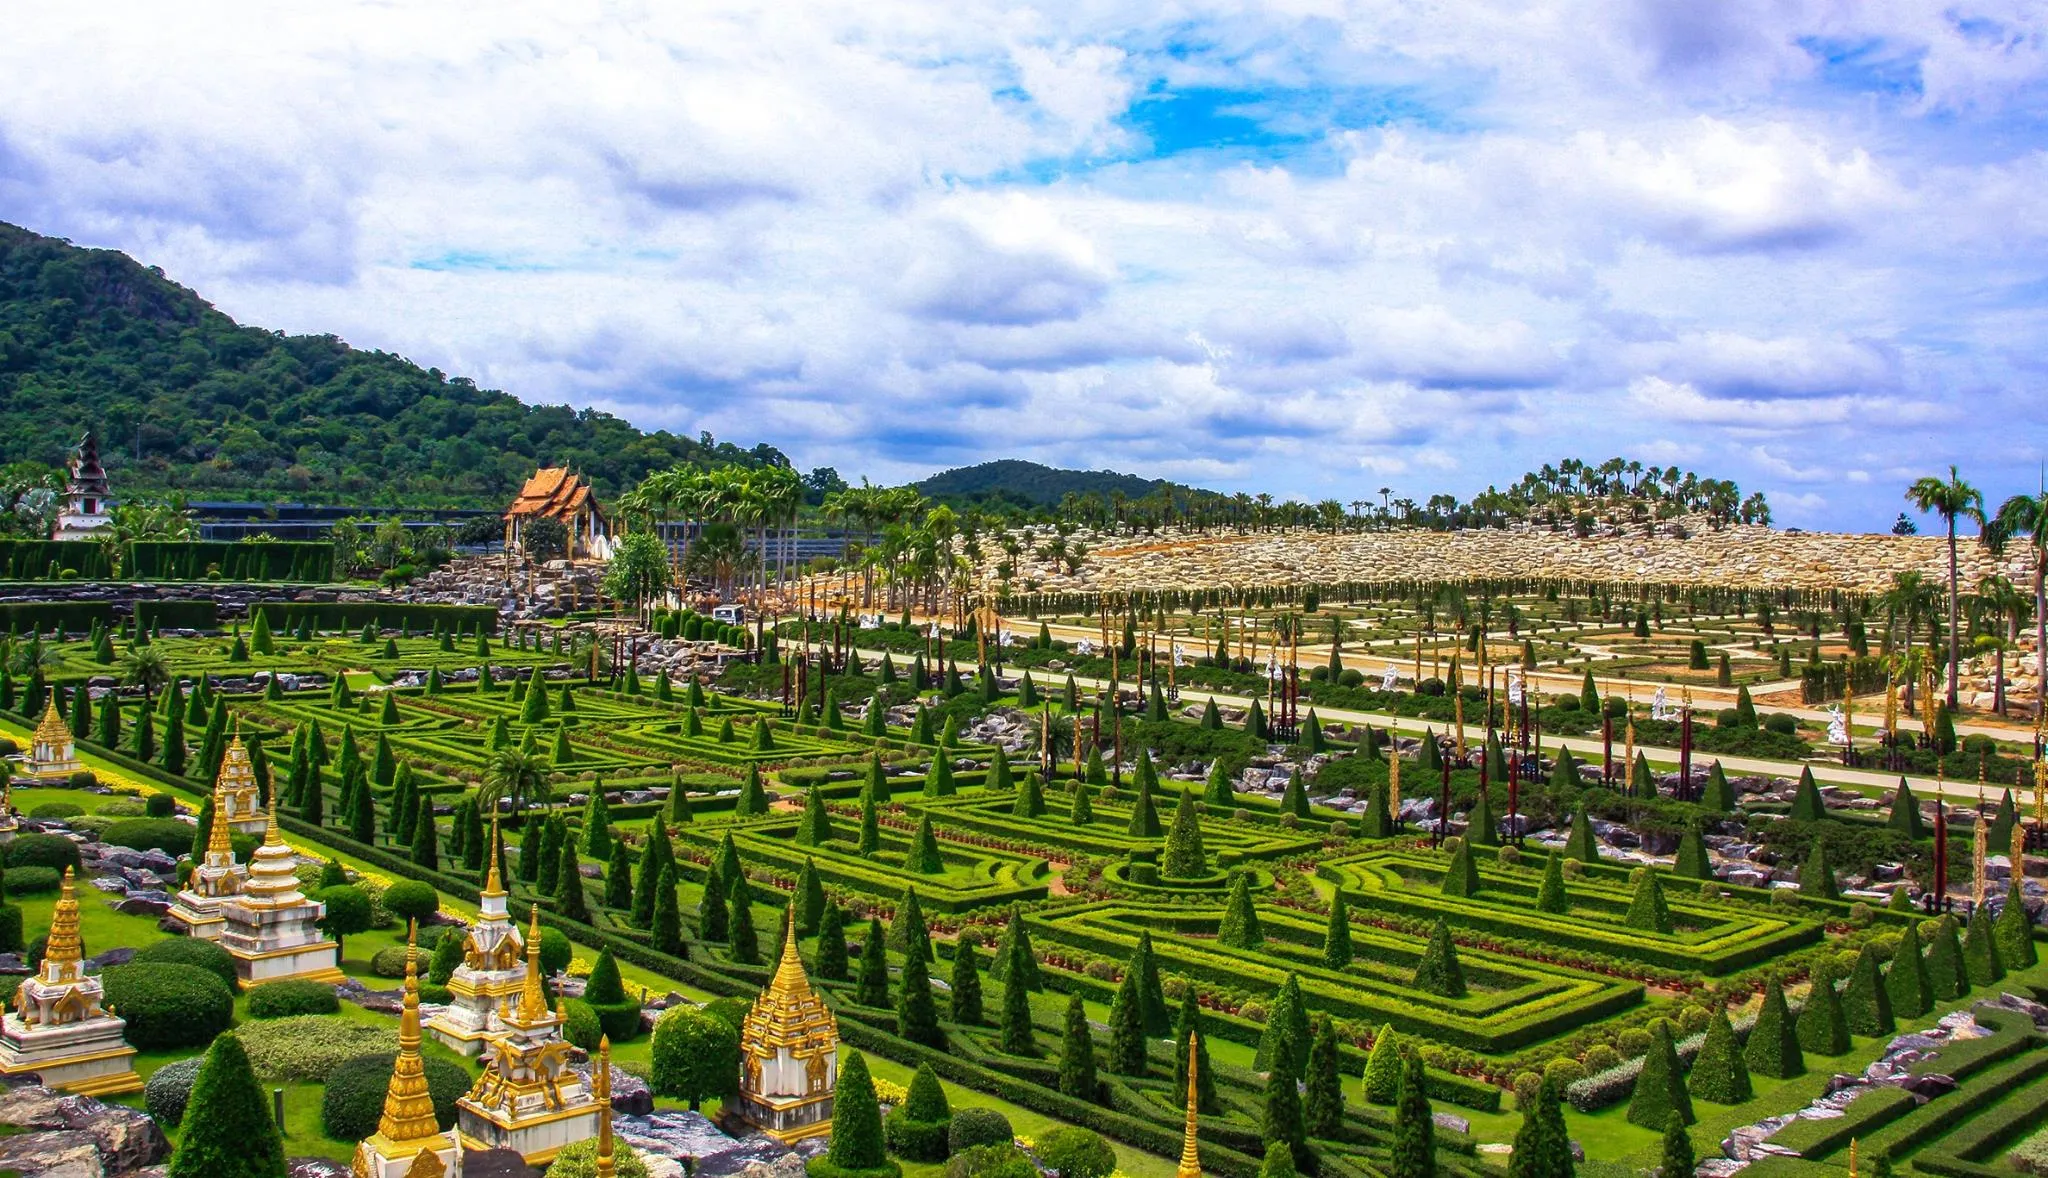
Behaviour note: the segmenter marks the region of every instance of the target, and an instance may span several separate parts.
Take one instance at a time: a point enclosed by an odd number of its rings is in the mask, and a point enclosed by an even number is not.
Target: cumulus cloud
[[[1908,0],[1731,0],[1716,7],[1619,0],[1470,4],[1451,22],[1428,0],[1351,4],[947,3],[609,5],[570,13],[546,4],[63,6],[37,1],[13,12],[0,48],[0,217],[155,262],[244,321],[390,349],[538,402],[596,404],[648,425],[778,444],[799,461],[889,480],[1004,454],[1316,498],[1477,490],[1569,453],[1619,453],[1803,494],[1801,520],[1883,527],[1896,509],[1896,438],[1910,429],[1926,466],[1965,460],[1989,488],[2026,477],[2048,392],[2038,355],[2048,243],[2048,14],[2024,0],[1979,0],[1966,12]]]

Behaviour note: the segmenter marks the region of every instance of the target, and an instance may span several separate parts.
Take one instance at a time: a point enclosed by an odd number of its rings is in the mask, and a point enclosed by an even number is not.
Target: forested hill
[[[1085,471],[1054,468],[1023,460],[1006,459],[942,471],[914,485],[919,492],[933,499],[963,502],[991,501],[1038,507],[1055,505],[1067,494],[1104,496],[1119,492],[1132,501],[1161,490],[1174,488],[1174,484],[1111,471]]]
[[[766,445],[749,450],[639,429],[609,414],[560,406],[536,406],[383,352],[355,349],[334,336],[291,336],[237,324],[194,293],[117,251],[85,249],[0,222],[0,462],[60,463],[88,423],[98,428],[116,495],[177,489],[194,498],[303,499],[330,503],[501,506],[539,463],[574,466],[593,476],[602,494],[614,494],[650,471],[682,462],[782,460]]]

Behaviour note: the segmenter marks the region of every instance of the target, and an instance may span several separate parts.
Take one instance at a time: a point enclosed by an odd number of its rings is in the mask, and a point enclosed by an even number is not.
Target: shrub
[[[921,1064],[914,1075],[904,1101],[893,1108],[883,1120],[884,1139],[890,1151],[907,1160],[929,1162],[944,1160],[949,1151],[949,1138],[952,1117],[946,1098],[935,1074],[929,1064]]]
[[[955,1154],[974,1148],[990,1146],[1008,1146],[1014,1139],[1014,1128],[1004,1115],[992,1109],[972,1107],[954,1110],[948,1137],[949,1148]]]
[[[199,1068],[204,1061],[202,1056],[195,1056],[165,1065],[153,1074],[144,1086],[144,1105],[150,1116],[164,1128],[175,1128],[181,1123]]]
[[[1012,1145],[999,1144],[979,1146],[956,1152],[948,1161],[945,1170],[945,1178],[1039,1178],[1039,1170],[1023,1153]]]
[[[1774,713],[1766,719],[1765,726],[1768,731],[1788,736],[1795,735],[1798,727],[1797,720],[1793,715],[1782,713]]]
[[[125,1037],[130,1044],[144,1051],[204,1047],[232,1024],[234,997],[228,986],[217,974],[198,966],[157,961],[111,967],[102,974],[105,1004],[114,1008],[127,1023]]]
[[[373,975],[382,978],[402,978],[405,973],[409,952],[407,946],[395,945],[378,950],[370,959],[370,970]]]
[[[596,1138],[587,1138],[562,1148],[546,1169],[547,1178],[596,1178]],[[615,1140],[613,1157],[617,1178],[648,1178],[649,1170],[637,1151],[622,1141]]]
[[[1062,1178],[1107,1178],[1116,1168],[1115,1153],[1099,1132],[1085,1128],[1068,1126],[1054,1130],[1037,1139],[1036,1152],[1040,1161],[1047,1167],[1058,1172]]]
[[[739,1065],[739,1032],[724,1019],[691,1006],[676,1006],[663,1013],[653,1036],[653,1088],[656,1093],[684,1099],[695,1109],[704,1099],[727,1096],[737,1090]]]
[[[1597,1044],[1585,1052],[1582,1060],[1587,1074],[1595,1074],[1611,1069],[1621,1062],[1620,1054],[1612,1047],[1605,1044]]]
[[[338,1065],[326,1078],[322,1106],[322,1125],[328,1137],[343,1141],[356,1141],[375,1133],[393,1071],[396,1052],[361,1054]],[[464,1068],[440,1058],[426,1057],[423,1061],[426,1080],[438,1125],[445,1130],[453,1125],[456,1118],[456,1101],[466,1093],[471,1082]]]
[[[105,843],[140,850],[157,849],[174,856],[187,852],[193,847],[194,827],[174,819],[152,818],[123,819],[107,829],[103,836]]]
[[[204,969],[218,977],[232,989],[239,985],[234,958],[225,948],[211,941],[197,938],[175,937],[152,943],[134,953],[132,964],[163,963],[194,966]]]
[[[264,1019],[336,1014],[339,1009],[339,1000],[331,985],[303,979],[284,979],[255,985],[247,991],[246,1001],[247,1013],[251,1018]]]
[[[61,883],[61,874],[55,869],[39,866],[27,866],[7,870],[4,877],[6,893],[10,896],[37,894],[57,891]]]
[[[567,1041],[588,1052],[595,1052],[603,1035],[603,1029],[597,1013],[588,1002],[578,999],[566,999],[563,1004],[564,1017],[563,1036]]]
[[[1561,1089],[1586,1077],[1588,1069],[1585,1064],[1568,1056],[1561,1056],[1552,1059],[1545,1067],[1544,1074],[1546,1078],[1554,1080]]]
[[[430,884],[414,880],[399,880],[386,888],[380,898],[380,905],[389,913],[401,921],[422,920],[437,911],[439,903],[438,893]]]
[[[142,799],[125,797],[108,800],[97,807],[95,814],[100,817],[119,818],[144,817],[172,817],[172,814],[153,814]],[[167,795],[153,795],[151,801],[161,797],[167,802],[172,801]]]
[[[346,1022],[327,1016],[311,1015],[247,1023],[237,1031],[259,1079],[274,1083],[309,1082],[321,1080],[349,1061],[363,1055],[396,1052],[396,1026]]]
[[[28,818],[42,820],[48,819],[59,820],[81,816],[86,813],[83,807],[70,802],[48,802],[36,806],[29,811]]]
[[[10,869],[33,866],[47,867],[60,873],[67,867],[75,870],[81,866],[81,855],[77,844],[62,836],[38,832],[18,834],[4,849],[5,866]],[[192,837],[189,826],[185,832],[183,848],[189,849]]]

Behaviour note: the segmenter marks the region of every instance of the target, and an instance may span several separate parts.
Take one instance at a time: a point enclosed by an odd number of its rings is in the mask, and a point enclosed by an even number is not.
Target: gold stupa
[[[10,1009],[0,1021],[0,1077],[37,1073],[48,1086],[86,1095],[100,1096],[138,1091],[143,1083],[132,1067],[136,1051],[124,1041],[125,1022],[102,1008],[103,988],[100,979],[84,972],[79,908],[72,872],[67,867],[53,914],[40,972],[22,981]]]
[[[785,1143],[829,1132],[836,1088],[839,1039],[834,1015],[812,988],[797,950],[796,921],[792,905],[780,960],[774,977],[744,1019],[741,1034],[741,1075],[738,1116]]]
[[[427,1023],[427,1031],[450,1048],[472,1057],[485,1053],[491,1039],[506,1030],[499,1013],[506,1000],[521,994],[528,971],[525,945],[507,910],[508,894],[502,884],[499,868],[499,830],[494,818],[487,850],[487,877],[479,898],[479,916],[466,935],[464,960],[448,979],[449,1003]]]
[[[1183,1148],[1175,1178],[1201,1178],[1197,1133],[1198,1125],[1197,1047],[1199,1037],[1191,1032],[1188,1049],[1188,1081]]]
[[[324,905],[303,895],[296,874],[297,852],[281,839],[275,806],[269,810],[264,844],[255,851],[239,893],[221,903],[220,914],[224,922],[217,941],[233,955],[240,978],[246,985],[292,977],[338,983],[344,979],[338,967],[338,948],[316,925],[324,916]]]
[[[207,853],[202,861],[194,866],[185,887],[178,892],[167,915],[190,936],[211,940],[219,939],[226,923],[220,911],[224,902],[239,893],[249,879],[249,870],[234,857],[231,838],[235,828],[230,816],[246,804],[260,829],[265,823],[263,814],[254,811],[258,798],[247,752],[237,735],[229,747],[215,784]]]
[[[462,1145],[456,1133],[438,1129],[420,1050],[422,1041],[417,970],[416,925],[409,927],[398,1049],[376,1133],[360,1142],[351,1164],[353,1178],[460,1178],[462,1171]]]
[[[564,1146],[596,1135],[601,1114],[608,1120],[609,1109],[568,1065],[572,1047],[560,1034],[565,1016],[547,1005],[539,959],[539,905],[535,905],[525,943],[527,961],[518,997],[508,998],[494,1019],[498,1029],[485,1040],[484,1070],[470,1091],[456,1103],[462,1140],[473,1149],[502,1148],[516,1150],[533,1166],[545,1166]]]
[[[48,692],[45,712],[31,739],[30,753],[23,763],[23,771],[27,776],[43,779],[63,779],[85,768],[76,755],[73,734],[57,709],[55,688]]]

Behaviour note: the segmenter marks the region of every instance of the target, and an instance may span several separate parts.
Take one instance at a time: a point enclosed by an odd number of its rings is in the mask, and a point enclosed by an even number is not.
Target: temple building
[[[352,1178],[460,1178],[463,1171],[463,1147],[457,1132],[438,1128],[420,1049],[422,1044],[415,926],[408,929],[408,952],[403,987],[398,1050],[376,1133],[359,1143],[351,1164]]]
[[[52,538],[61,541],[89,540],[112,523],[111,514],[113,502],[109,496],[108,478],[99,458],[96,434],[88,429],[69,463],[69,473],[63,504],[56,518]]]
[[[254,781],[245,747],[238,736],[230,744],[215,782],[213,809],[206,854],[187,877],[186,886],[177,893],[166,918],[182,927],[187,935],[208,940],[219,940],[226,923],[221,913],[222,904],[242,892],[251,872],[236,859],[230,840],[235,829],[229,817],[241,802],[236,796],[246,786],[248,792],[247,805],[255,806]],[[266,824],[261,814],[255,815],[259,827]]]
[[[526,527],[537,519],[553,519],[563,524],[567,532],[567,556],[571,559],[609,559],[611,551],[611,531],[588,481],[565,468],[542,468],[527,480],[517,497],[504,513],[506,528],[505,541],[508,547],[524,549]]]
[[[79,911],[71,869],[66,869],[53,913],[44,957],[38,973],[22,981],[0,1024],[0,1078],[36,1074],[50,1087],[96,1097],[139,1091],[144,1084],[132,1066],[137,1052],[124,1041],[125,1022],[102,1008],[103,986],[98,978],[84,973]]]
[[[23,764],[24,775],[42,779],[63,779],[86,768],[76,755],[74,737],[56,706],[56,689],[48,691],[45,713],[32,736],[30,751]]]
[[[505,1148],[519,1152],[531,1166],[544,1166],[565,1146],[597,1135],[599,1119],[609,1122],[609,1106],[602,1109],[580,1075],[567,1067],[573,1047],[560,1035],[565,1016],[549,1008],[542,987],[539,948],[538,906],[534,907],[533,921],[525,938],[527,962],[518,1002],[508,1001],[497,1017],[501,1030],[488,1039],[484,1070],[469,1093],[457,1101],[458,1125],[463,1143],[473,1149]]]
[[[839,1039],[834,1015],[813,990],[797,950],[796,921],[792,911],[781,957],[774,978],[743,1020],[741,1036],[741,1078],[737,1115],[785,1144],[830,1132],[836,1086]]]
[[[264,844],[255,851],[239,894],[222,902],[219,912],[224,922],[217,941],[235,958],[238,974],[245,985],[294,977],[333,983],[344,980],[338,965],[338,947],[315,926],[324,915],[324,905],[302,894],[295,872],[297,853],[280,838],[274,806],[269,813]]]
[[[502,886],[499,869],[499,832],[494,819],[489,842],[487,879],[479,898],[479,916],[466,935],[465,956],[448,981],[449,1003],[427,1023],[427,1029],[438,1041],[472,1058],[485,1052],[490,1039],[505,1029],[498,1015],[508,1000],[521,994],[528,970],[525,944],[507,912],[508,893]]]

